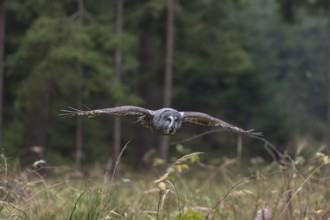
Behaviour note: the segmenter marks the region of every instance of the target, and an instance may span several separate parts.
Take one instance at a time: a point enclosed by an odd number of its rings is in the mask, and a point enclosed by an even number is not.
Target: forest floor
[[[307,160],[300,158],[283,165],[275,162],[271,164],[248,165],[239,163],[234,159],[226,159],[217,165],[202,163],[199,157],[199,153],[192,153],[178,159],[168,166],[163,173],[155,174],[156,172],[145,174],[122,170],[120,175],[116,175],[98,167],[89,168],[88,174],[79,173],[68,167],[56,167],[48,168],[48,173],[45,178],[33,170],[17,171],[8,168],[3,157],[0,166],[1,171],[0,188],[0,219],[25,219],[50,220],[77,219],[81,220],[90,219],[120,219],[153,220],[176,219],[180,220],[221,219],[326,219],[330,219],[330,187],[329,174],[327,170],[329,160],[326,155],[319,153]]]

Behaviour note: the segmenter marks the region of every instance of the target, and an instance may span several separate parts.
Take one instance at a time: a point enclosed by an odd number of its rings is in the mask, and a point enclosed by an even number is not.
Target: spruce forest
[[[256,220],[285,219],[330,219],[330,186],[329,182],[330,126],[330,5],[328,0],[302,0],[298,1],[272,0],[141,0],[137,1],[123,0],[56,0],[0,0],[0,219],[118,219],[183,220],[252,219]],[[93,110],[127,105],[133,105],[153,110],[170,107],[179,111],[203,112],[246,130],[252,129],[263,134],[260,138],[249,137],[215,127],[184,123],[174,136],[162,136],[143,127],[135,116],[121,116],[103,115],[93,118],[82,117],[64,118],[58,116],[63,109]]]

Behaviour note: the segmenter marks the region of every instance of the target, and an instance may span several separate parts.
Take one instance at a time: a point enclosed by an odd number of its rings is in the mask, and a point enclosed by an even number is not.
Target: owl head
[[[181,128],[182,121],[182,117],[180,113],[177,111],[173,109],[169,108],[166,108],[155,111],[154,116],[152,121],[153,127],[155,130],[161,134],[166,135],[171,135],[175,134],[177,130]]]

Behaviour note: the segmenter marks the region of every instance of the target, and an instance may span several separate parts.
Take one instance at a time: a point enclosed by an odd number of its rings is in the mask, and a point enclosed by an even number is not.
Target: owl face
[[[166,109],[158,115],[158,114],[155,115],[153,121],[153,126],[156,131],[164,135],[171,135],[175,134],[177,130],[181,128],[182,120],[180,113],[175,110],[170,109]]]

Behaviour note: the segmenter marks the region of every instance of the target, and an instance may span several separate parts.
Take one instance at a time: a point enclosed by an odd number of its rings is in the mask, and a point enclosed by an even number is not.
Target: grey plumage
[[[253,130],[244,130],[238,127],[232,125],[217,118],[211,116],[207,114],[199,112],[180,112],[174,109],[170,108],[163,108],[155,111],[135,106],[120,106],[117,107],[84,111],[70,107],[69,106],[69,110],[61,110],[60,117],[71,117],[80,116],[95,117],[101,114],[119,115],[121,116],[125,115],[138,116],[137,122],[141,124],[145,127],[149,129],[162,135],[171,135],[175,134],[177,130],[181,129],[182,122],[189,122],[201,125],[214,126],[220,126],[227,130],[231,131],[248,136],[258,136],[263,135],[259,132],[253,132]]]

